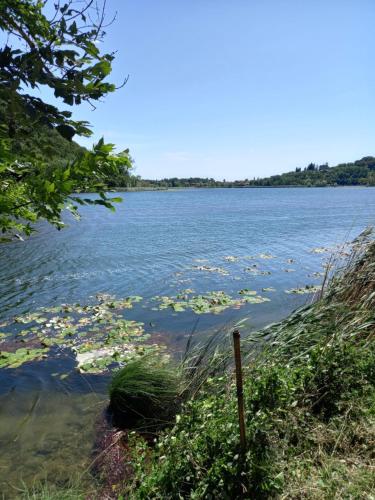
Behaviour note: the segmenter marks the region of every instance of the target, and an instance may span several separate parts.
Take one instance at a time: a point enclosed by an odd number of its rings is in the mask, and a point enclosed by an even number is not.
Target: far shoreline
[[[292,185],[270,186],[186,186],[164,187],[154,187],[150,186],[131,187],[113,187],[108,190],[108,192],[133,192],[156,191],[173,191],[188,190],[211,189],[273,189],[298,188],[296,189],[305,188],[374,188],[375,186],[367,185],[359,185],[349,184],[347,185],[329,185],[321,186],[313,185],[309,186],[303,185]]]

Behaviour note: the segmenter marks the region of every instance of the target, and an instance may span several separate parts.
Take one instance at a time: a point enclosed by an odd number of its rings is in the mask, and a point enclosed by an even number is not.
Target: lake
[[[60,232],[44,223],[30,240],[0,245],[0,331],[7,330],[7,337],[0,339],[0,349],[12,351],[21,343],[19,322],[12,320],[48,308],[53,312],[63,304],[91,304],[98,293],[120,298],[138,296],[132,307],[123,312],[126,320],[140,322],[151,341],[165,344],[176,356],[184,348],[187,336],[194,328],[197,341],[220,328],[229,328],[244,317],[249,331],[285,317],[294,309],[312,299],[313,294],[286,293],[321,283],[325,263],[332,249],[352,239],[375,220],[375,188],[343,188],[219,189],[201,189],[123,193],[124,202],[118,205],[115,214],[101,207],[83,207],[81,222],[67,219],[69,226]],[[10,497],[22,480],[29,484],[33,479],[62,479],[87,467],[91,459],[96,424],[107,401],[108,371],[102,374],[82,373],[76,369],[76,357],[61,342],[40,359],[0,371],[0,491]],[[232,299],[228,307],[200,311],[194,298],[201,295],[211,297],[212,292],[221,292]],[[187,295],[193,305],[179,309],[167,304]],[[48,338],[47,320],[39,314],[38,318],[45,331]],[[256,292],[259,302],[243,300]]]

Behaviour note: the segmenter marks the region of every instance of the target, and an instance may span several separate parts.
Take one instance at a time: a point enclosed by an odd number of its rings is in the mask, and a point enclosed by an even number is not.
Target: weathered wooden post
[[[233,330],[234,355],[235,359],[236,377],[237,398],[238,406],[238,411],[240,434],[240,441],[242,452],[245,452],[246,448],[246,433],[245,429],[244,408],[243,386],[242,377],[242,365],[241,361],[240,340],[240,334],[239,330]]]

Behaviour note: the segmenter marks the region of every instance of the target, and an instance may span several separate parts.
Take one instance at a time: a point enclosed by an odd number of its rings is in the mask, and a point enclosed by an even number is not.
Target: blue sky
[[[117,51],[112,78],[119,84],[129,73],[129,80],[125,87],[105,99],[94,112],[81,106],[75,113],[76,118],[88,119],[93,125],[94,139],[103,136],[121,149],[129,147],[136,162],[136,173],[146,178],[198,176],[232,179],[252,178],[283,172],[313,162],[334,164],[357,159],[365,155],[375,154],[375,30],[375,2],[371,0],[232,0],[107,0],[108,13],[117,11],[117,20],[109,29],[103,49]]]

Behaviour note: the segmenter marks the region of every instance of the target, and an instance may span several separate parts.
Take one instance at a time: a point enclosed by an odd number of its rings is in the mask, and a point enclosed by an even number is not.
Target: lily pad
[[[49,349],[36,349],[20,348],[14,352],[0,351],[0,368],[16,368],[22,365],[27,362],[39,360],[46,355]]]
[[[322,290],[320,286],[311,285],[307,285],[304,287],[299,288],[295,288],[288,290],[284,291],[289,294],[305,294],[316,293]]]
[[[317,247],[310,250],[310,253],[320,254],[325,253],[330,251],[330,249],[326,247]]]
[[[269,302],[270,300],[269,298],[256,295],[258,296],[246,296],[244,300],[246,303],[259,304],[265,302]]]
[[[228,262],[237,262],[239,259],[239,257],[234,256],[230,255],[229,256],[225,256],[223,259]]]
[[[245,268],[245,272],[248,272],[256,276],[263,275],[269,275],[272,273],[269,271],[261,270],[257,269],[256,265],[251,267]]]
[[[257,256],[258,258],[267,260],[268,259],[273,259],[277,257],[273,255],[268,253],[262,253]]]
[[[213,273],[217,273],[223,275],[229,275],[229,271],[226,270],[226,269],[218,267],[213,267],[205,265],[201,266],[193,266],[193,270],[202,271]]]
[[[253,296],[257,295],[257,292],[255,290],[243,289],[238,292],[241,295]]]
[[[61,306],[42,309],[35,312],[15,317],[13,322],[8,322],[8,327],[14,329],[12,342],[16,347],[16,342],[22,342],[26,347],[13,352],[2,351],[0,367],[16,367],[25,362],[39,359],[40,355],[45,355],[50,347],[57,346],[65,348],[83,349],[87,345],[100,347],[101,346],[112,347],[118,350],[118,346],[133,343],[137,343],[146,339],[143,328],[143,324],[132,320],[125,320],[122,314],[123,310],[131,308],[133,304],[141,301],[142,297],[132,296],[119,299],[107,294],[97,295],[97,303],[85,304],[62,304]],[[26,325],[26,328],[20,329],[20,325]]]
[[[319,272],[315,272],[313,273],[308,275],[308,277],[317,278],[317,279],[323,277],[324,277],[325,273]]]

